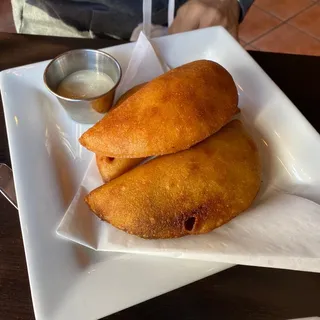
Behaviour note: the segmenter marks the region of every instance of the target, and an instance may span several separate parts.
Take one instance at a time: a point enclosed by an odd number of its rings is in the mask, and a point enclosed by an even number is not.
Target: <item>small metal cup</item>
[[[45,69],[43,78],[45,84],[51,93],[55,95],[70,117],[76,122],[84,124],[93,124],[100,120],[112,105],[116,88],[120,82],[121,76],[121,68],[117,60],[110,55],[99,50],[85,49],[78,49],[69,51],[60,55],[50,62],[46,69]],[[87,99],[75,99],[67,98],[57,94],[57,89],[62,80],[64,80],[68,75],[81,70],[92,70],[106,74],[112,79],[115,84],[113,87],[102,95]]]

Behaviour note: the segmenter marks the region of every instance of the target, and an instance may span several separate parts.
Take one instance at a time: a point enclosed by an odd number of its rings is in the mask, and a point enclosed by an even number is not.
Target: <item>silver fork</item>
[[[17,205],[15,189],[12,171],[10,167],[3,163],[0,163],[0,191],[4,196],[14,207],[18,209]]]

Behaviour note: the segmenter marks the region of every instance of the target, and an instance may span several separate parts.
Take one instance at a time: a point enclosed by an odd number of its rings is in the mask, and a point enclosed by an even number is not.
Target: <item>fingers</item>
[[[169,30],[169,34],[194,30],[197,29],[220,25],[226,28],[231,33],[233,37],[237,38],[238,34],[239,6],[237,0],[199,0],[190,0],[178,10],[177,15]]]
[[[169,34],[171,34],[189,31],[198,29],[200,27],[199,24],[199,19],[186,19],[177,16],[173,22],[169,29]]]
[[[207,8],[209,9],[205,12],[204,13],[200,20],[199,24],[199,28],[205,28],[207,27],[221,25],[225,27],[227,26],[227,21],[219,10],[214,8]]]
[[[190,8],[190,3],[187,3],[184,5],[178,10],[177,15],[169,29],[169,34],[184,32],[194,30],[199,28],[200,18],[199,14],[202,14],[196,10],[192,10],[192,4]]]

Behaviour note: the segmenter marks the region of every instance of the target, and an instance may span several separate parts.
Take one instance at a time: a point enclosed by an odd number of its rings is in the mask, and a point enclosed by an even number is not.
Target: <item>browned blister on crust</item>
[[[116,178],[135,167],[136,166],[144,160],[146,158],[112,158],[104,156],[98,155],[96,155],[96,161],[98,169],[102,178],[104,182],[108,182],[115,178]]]
[[[234,120],[228,124],[217,133],[188,150],[160,157],[134,169],[107,184],[95,189],[86,197],[86,201],[93,212],[99,217],[120,229],[143,238],[173,238],[191,234],[199,234],[206,233],[224,224],[248,208],[254,199],[260,187],[260,165],[258,153],[255,143],[245,131],[240,121]]]
[[[212,61],[199,60],[174,69],[151,81],[141,88],[108,114],[99,122],[82,135],[79,141],[86,148],[96,153],[115,158],[133,158],[167,154],[187,149],[191,146],[201,141],[221,129],[238,111],[238,96],[235,84],[230,74],[220,65]]]

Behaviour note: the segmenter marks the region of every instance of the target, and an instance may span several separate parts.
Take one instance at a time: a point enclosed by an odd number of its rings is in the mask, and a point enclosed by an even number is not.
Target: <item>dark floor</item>
[[[320,0],[256,0],[254,5],[250,10],[245,20],[241,25],[240,30],[240,42],[247,50],[256,50],[277,52],[303,54],[316,55],[320,56]],[[10,0],[0,0],[0,32],[15,32],[12,16]]]

